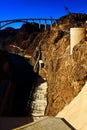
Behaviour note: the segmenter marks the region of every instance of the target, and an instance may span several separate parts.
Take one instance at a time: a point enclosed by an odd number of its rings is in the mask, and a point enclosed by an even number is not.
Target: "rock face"
[[[84,41],[80,42],[79,44],[75,46],[72,57],[69,54],[69,37],[70,36],[66,35],[55,45],[51,44],[49,48],[48,49],[47,53],[44,53],[46,58],[45,66],[47,71],[48,87],[48,105],[46,111],[46,115],[55,115],[66,105],[76,96],[81,89],[85,82],[87,74],[87,69],[86,65],[87,65],[86,57],[87,49],[86,51],[87,46]],[[51,50],[51,54],[50,52]],[[47,58],[48,57],[50,58]]]
[[[71,54],[70,56],[70,28],[73,27],[85,27],[85,22],[87,18],[87,15],[83,14],[69,14],[69,15],[61,17],[61,18],[57,20],[57,22],[53,24],[53,26],[52,30],[48,30],[41,32],[43,31],[38,32],[36,28],[36,32],[30,33],[28,32],[27,36],[25,38],[25,33],[23,32],[27,32],[26,29],[22,28],[22,30],[18,32],[21,35],[16,35],[14,40],[9,43],[12,44],[15,42],[16,45],[21,48],[24,49],[24,54],[31,56],[31,63],[34,67],[37,72],[38,70],[39,75],[45,78],[46,78],[47,82],[48,89],[47,90],[47,105],[45,113],[45,115],[54,116],[60,111],[68,104],[72,101],[75,96],[80,92],[87,79],[87,62],[86,58],[87,54],[87,44],[85,44],[85,38],[81,41],[74,47],[72,56]],[[42,60],[44,63],[43,69],[39,69],[38,62],[39,64],[39,60]],[[8,46],[6,50],[9,50]],[[18,43],[17,40],[17,36],[18,38]],[[22,35],[22,39],[21,41],[21,37]]]
[[[50,44],[48,49],[47,52],[43,53],[45,55],[46,59],[44,63],[45,63],[45,70],[47,71],[47,75],[48,87],[48,103],[46,111],[46,115],[55,115],[66,105],[76,96],[81,89],[84,84],[86,78],[87,72],[86,63],[87,65],[85,56],[87,52],[86,50],[87,46],[84,41],[80,43],[74,48],[73,54],[74,55],[70,56],[69,51],[70,50],[69,45],[69,37],[70,36],[66,35],[61,40],[56,43],[56,45],[52,44]]]
[[[68,34],[68,27],[67,29],[66,26],[60,32],[60,30],[58,31],[59,28],[54,28],[50,33],[46,35],[43,41],[41,45],[42,56],[42,60],[43,60],[45,65],[44,68],[46,73],[46,77],[48,82],[48,102],[45,115],[51,115],[55,116],[59,111],[63,109],[63,107],[70,103],[73,99],[81,90],[86,80],[87,74],[87,69],[86,65],[87,65],[86,57],[87,49],[86,51],[87,45],[84,40],[80,42],[75,46],[73,51],[73,55],[70,56],[70,34]],[[72,27],[70,24],[70,22],[66,23],[69,28]],[[81,27],[84,22],[79,20],[80,21],[80,25]],[[74,21],[73,26],[75,25],[76,25],[77,21]],[[62,36],[59,39],[60,34]],[[66,33],[67,31],[67,35]],[[63,34],[62,32],[63,31]],[[61,34],[62,33],[62,35]]]

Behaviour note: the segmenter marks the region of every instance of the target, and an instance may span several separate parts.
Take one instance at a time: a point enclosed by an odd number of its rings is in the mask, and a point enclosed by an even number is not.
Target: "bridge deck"
[[[38,21],[39,27],[40,28],[41,21],[44,21],[45,27],[45,31],[46,29],[46,25],[49,20],[51,22],[49,23],[51,26],[49,27],[52,27],[52,25],[57,19],[53,18],[21,18],[23,19],[18,19],[4,20],[0,21],[0,29],[1,29],[8,25],[13,23],[20,22],[26,23],[26,22],[30,21],[35,22],[33,21]]]

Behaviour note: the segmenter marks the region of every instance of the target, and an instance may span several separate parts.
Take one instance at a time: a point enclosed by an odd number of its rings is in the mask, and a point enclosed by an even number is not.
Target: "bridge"
[[[45,30],[46,30],[48,23],[50,26],[50,28],[52,28],[52,24],[55,22],[56,22],[57,19],[53,18],[26,18],[22,19],[16,19],[8,20],[4,20],[0,21],[0,30],[9,25],[10,24],[20,22],[25,23],[29,22],[33,23],[37,21],[39,26],[39,30],[41,27],[41,23],[44,22],[44,24]]]

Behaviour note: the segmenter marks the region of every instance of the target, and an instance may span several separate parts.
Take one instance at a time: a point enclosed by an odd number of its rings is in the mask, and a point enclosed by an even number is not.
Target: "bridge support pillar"
[[[33,22],[32,23],[34,24],[34,19],[32,19]]]
[[[45,31],[46,29],[46,18],[45,20]]]
[[[49,21],[51,21],[50,28],[52,31],[52,20]]]
[[[41,27],[41,20],[39,18],[39,30]]]
[[[0,31],[1,29],[1,21],[0,23]]]

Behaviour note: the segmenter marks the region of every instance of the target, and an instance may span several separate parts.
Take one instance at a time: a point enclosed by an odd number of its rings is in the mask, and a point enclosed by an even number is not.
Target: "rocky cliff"
[[[87,44],[85,44],[85,40],[84,39],[81,41],[74,47],[72,56],[71,54],[70,56],[70,28],[73,27],[85,27],[85,22],[87,18],[87,14],[71,14],[64,16],[57,20],[53,25],[52,30],[41,31],[36,28],[33,32],[30,33],[28,29],[27,37],[25,32],[27,32],[25,28],[29,28],[26,26],[21,28],[15,36],[15,39],[8,44],[12,45],[14,44],[17,46],[23,49],[24,50],[23,55],[27,55],[32,56],[31,60],[31,64],[34,66],[36,71],[38,71],[39,75],[45,78],[46,78],[48,86],[47,95],[47,106],[45,111],[45,115],[47,115],[54,116],[68,104],[72,101],[75,96],[80,92],[87,79],[87,62],[86,58],[87,54]],[[44,62],[44,67],[40,70],[38,64],[40,59]],[[12,50],[12,48],[8,46],[6,46],[7,51],[8,50]]]
[[[44,63],[44,68],[39,72],[43,75],[45,75],[48,82],[48,94],[47,96],[48,102],[46,110],[45,115],[55,116],[63,107],[70,103],[73,99],[81,90],[86,80],[87,74],[86,60],[87,46],[85,43],[85,40],[82,41],[75,46],[73,51],[73,55],[70,55],[70,35],[69,30],[71,27],[81,27],[85,26],[85,19],[87,17],[81,14],[77,15],[75,14],[71,15],[61,18],[61,27],[58,20],[58,24],[55,28],[55,25],[53,28],[50,32],[48,31],[44,32],[43,35],[41,43],[41,59],[42,59]],[[75,19],[73,17],[74,15]]]

